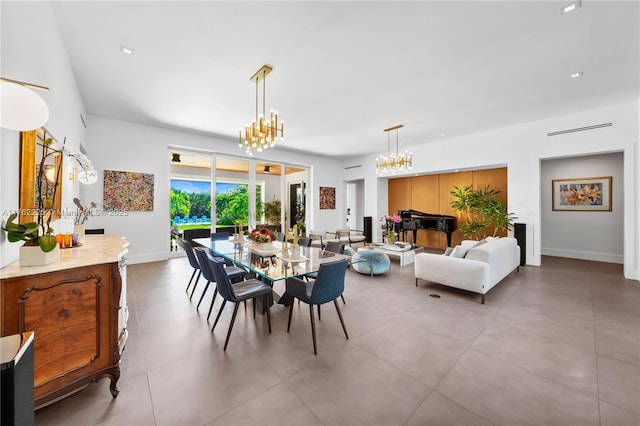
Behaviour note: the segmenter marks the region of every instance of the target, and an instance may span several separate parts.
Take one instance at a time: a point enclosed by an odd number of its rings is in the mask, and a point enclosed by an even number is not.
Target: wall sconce
[[[49,118],[49,108],[40,96],[30,89],[36,89],[46,91],[50,90],[46,87],[32,84],[6,78],[0,77],[0,102],[2,106],[0,110],[0,127],[11,130],[22,131],[30,131],[41,127]]]
[[[74,182],[75,178],[75,169],[72,169],[69,173],[69,180],[72,182]]]

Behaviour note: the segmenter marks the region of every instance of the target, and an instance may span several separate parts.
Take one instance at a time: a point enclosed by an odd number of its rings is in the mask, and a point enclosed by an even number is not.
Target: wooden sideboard
[[[61,250],[60,261],[45,266],[19,267],[18,261],[0,270],[0,337],[34,330],[34,404],[36,409],[46,405],[105,377],[111,378],[110,390],[114,398],[118,393],[117,381],[120,375],[120,359],[127,337],[126,322],[128,313],[126,301],[126,258],[128,242],[118,235],[86,235],[84,246]]]

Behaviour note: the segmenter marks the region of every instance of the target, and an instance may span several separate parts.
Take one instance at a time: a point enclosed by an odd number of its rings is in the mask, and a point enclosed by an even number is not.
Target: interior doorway
[[[353,230],[358,230],[363,231],[364,223],[364,201],[365,203],[364,179],[351,181],[345,183],[346,205],[343,222],[345,227],[347,227]]]

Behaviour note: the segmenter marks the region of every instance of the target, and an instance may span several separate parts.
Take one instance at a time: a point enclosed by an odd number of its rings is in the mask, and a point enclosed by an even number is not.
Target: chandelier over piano
[[[398,140],[398,129],[399,129],[405,126],[401,124],[383,130],[388,134],[388,153],[387,157],[382,155],[376,159],[376,174],[384,174],[389,173],[394,174],[398,171],[401,172],[412,169],[412,153],[405,151],[404,153],[400,154],[398,150],[399,141]],[[390,137],[389,132],[396,129],[396,153],[390,153]]]
[[[283,120],[278,121],[278,112],[270,111],[270,118],[266,120],[266,76],[272,71],[272,67],[265,65],[249,79],[256,82],[256,116],[251,123],[246,125],[244,131],[244,139],[242,129],[240,129],[239,136],[239,148],[245,147],[248,155],[252,155],[254,149],[261,153],[263,149],[275,146],[276,141],[283,142],[284,130],[284,124]],[[259,81],[263,81],[262,98],[262,114],[259,115]]]

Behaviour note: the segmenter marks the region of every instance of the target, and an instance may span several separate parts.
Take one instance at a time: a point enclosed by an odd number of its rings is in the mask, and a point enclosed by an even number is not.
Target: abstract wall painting
[[[103,201],[105,209],[109,210],[126,211],[153,211],[154,195],[154,174],[104,170],[104,192]]]
[[[607,177],[573,178],[552,180],[552,210],[557,211],[612,211],[612,176]]]
[[[319,201],[320,199],[319,209],[336,209],[335,204],[336,198],[335,191],[335,187],[319,187],[320,192]]]

